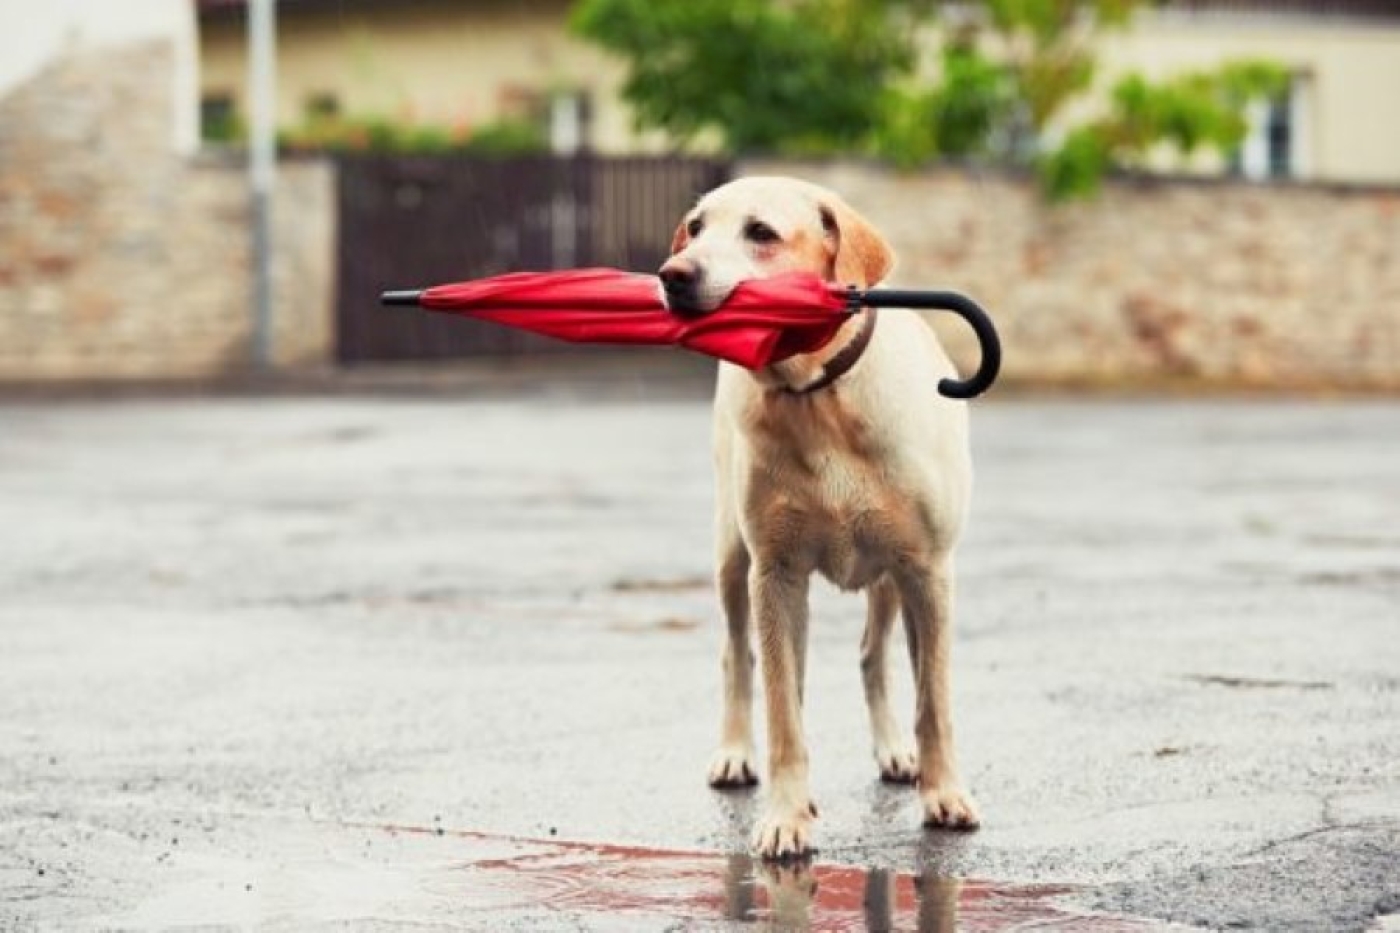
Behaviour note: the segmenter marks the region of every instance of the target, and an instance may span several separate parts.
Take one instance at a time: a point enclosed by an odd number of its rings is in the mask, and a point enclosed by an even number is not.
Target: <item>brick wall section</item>
[[[163,41],[66,55],[0,101],[0,380],[209,377],[247,368],[250,312],[248,202],[244,170],[232,161],[183,159],[172,152],[171,49]],[[283,365],[325,361],[332,342],[334,183],[330,166],[308,161],[284,166],[279,182],[277,224],[276,360]]]
[[[1054,207],[1044,204],[1027,179],[948,170],[907,175],[861,163],[751,162],[741,165],[743,174],[792,174],[836,189],[886,233],[901,257],[891,284],[954,288],[976,297],[994,314],[1006,347],[1004,373],[1015,380],[1089,383],[1188,381],[1237,386],[1288,387],[1400,388],[1400,190],[1254,185],[1230,182],[1151,181],[1110,183],[1099,200]],[[957,356],[969,360],[967,332],[957,325],[939,325]]]

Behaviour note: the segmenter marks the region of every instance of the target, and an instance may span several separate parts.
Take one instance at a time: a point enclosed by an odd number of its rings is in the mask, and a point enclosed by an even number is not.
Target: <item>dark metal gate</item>
[[[418,287],[515,271],[607,265],[638,271],[654,271],[665,258],[674,225],[698,195],[730,177],[729,164],[711,159],[672,157],[575,157],[351,156],[339,160],[338,355],[341,361],[416,360],[561,351],[571,345],[476,321],[379,306],[376,298],[385,289]]]

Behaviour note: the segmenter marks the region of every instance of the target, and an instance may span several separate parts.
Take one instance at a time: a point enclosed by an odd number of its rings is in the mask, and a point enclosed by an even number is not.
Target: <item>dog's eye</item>
[[[778,242],[780,238],[777,232],[771,227],[764,223],[757,221],[751,221],[744,227],[744,234],[747,239],[755,243],[766,244]]]
[[[697,217],[690,220],[686,226],[687,234],[693,238],[698,236],[703,229],[703,222]]]

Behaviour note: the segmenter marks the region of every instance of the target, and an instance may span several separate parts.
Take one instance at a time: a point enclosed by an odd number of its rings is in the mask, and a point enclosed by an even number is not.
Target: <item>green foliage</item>
[[[1228,154],[1238,147],[1245,131],[1244,110],[1250,100],[1278,95],[1288,84],[1283,69],[1263,61],[1236,62],[1155,82],[1134,73],[1120,78],[1110,88],[1103,116],[1066,127],[1068,106],[1090,95],[1097,76],[1095,46],[1107,32],[1127,27],[1144,0],[594,0],[578,0],[572,20],[573,29],[624,58],[630,68],[623,90],[641,125],[663,129],[683,143],[710,132],[730,151],[802,154],[864,150],[910,168],[940,157],[1035,167],[1050,198],[1090,195],[1114,168],[1141,166],[1148,155],[1166,148],[1187,156],[1204,148]],[[918,77],[916,47],[917,26],[932,14],[941,17],[944,37],[935,80]]]
[[[630,68],[622,91],[642,125],[661,128],[683,143],[711,131],[729,150],[810,153],[853,148],[874,131],[878,113],[869,103],[880,98],[891,80],[913,67],[913,39],[907,24],[910,6],[886,0],[794,0],[782,4],[763,0],[580,0],[571,20],[574,30],[626,59]]]
[[[1037,165],[1043,191],[1054,201],[1094,195],[1099,189],[1102,178],[1111,166],[1111,150],[1104,137],[1092,127],[1080,127],[1070,132],[1059,147],[1041,158]]]
[[[478,127],[468,136],[462,148],[466,151],[479,154],[502,155],[537,153],[548,150],[549,144],[545,131],[538,122],[520,119],[499,121]]]
[[[973,45],[953,42],[945,45],[942,55],[942,82],[928,94],[928,116],[939,151],[949,156],[964,157],[984,155],[992,151],[994,134],[1012,120],[1017,103],[1016,89],[1006,69],[988,58]]]
[[[932,122],[929,117],[930,103],[930,92],[914,88],[895,88],[882,94],[878,102],[878,116],[872,128],[869,146],[875,153],[903,169],[912,169],[933,159],[938,154],[939,149]]]
[[[944,86],[955,85],[962,76],[948,71],[947,48],[962,47],[978,59],[985,83],[994,80],[1005,88],[1007,99],[992,126],[975,117],[954,137],[982,132],[985,138],[1002,133],[1004,155],[1012,160],[1033,154],[1048,126],[1072,100],[1090,91],[1096,72],[1093,44],[1107,31],[1126,27],[1143,0],[983,0],[979,3],[959,3],[962,25],[945,43]],[[985,139],[980,146],[968,147],[968,151],[989,149]]]
[[[400,121],[382,117],[312,116],[298,127],[279,133],[279,143],[285,148],[298,151],[436,154],[467,152],[490,154],[516,154],[544,151],[548,144],[543,129],[531,121],[507,120],[460,130],[436,124]]]
[[[1059,147],[1044,154],[1038,166],[1044,187],[1052,197],[1062,198],[1094,193],[1101,175],[1111,166],[1138,166],[1151,149],[1164,145],[1187,157],[1203,147],[1226,155],[1239,147],[1247,129],[1242,110],[1250,100],[1277,96],[1287,88],[1288,75],[1281,67],[1262,60],[1233,61],[1211,72],[1188,72],[1154,84],[1137,74],[1124,75],[1112,88],[1108,114],[1074,130]]]
[[[231,109],[203,115],[200,128],[201,138],[208,143],[224,144],[241,143],[247,138],[246,127],[238,114]]]
[[[994,29],[1005,35],[1026,35],[1038,46],[1047,47],[1062,44],[1068,34],[1081,29],[1096,30],[1127,25],[1138,8],[1143,5],[1143,0],[984,0],[978,5],[984,9]],[[963,6],[962,0],[953,0]]]
[[[881,117],[872,136],[872,148],[904,169],[923,163],[937,155],[967,159],[995,154],[994,141],[999,128],[1009,123],[1017,101],[1006,69],[985,56],[973,46],[949,42],[942,50],[942,82],[931,88],[907,87],[887,92],[882,102]]]
[[[901,107],[885,110],[902,132],[876,134],[875,149],[903,166],[937,155],[964,157],[989,156],[1005,163],[1034,165],[1046,194],[1054,200],[1095,194],[1104,175],[1115,168],[1141,166],[1149,152],[1164,148],[1188,156],[1203,148],[1227,154],[1239,147],[1246,129],[1243,110],[1251,99],[1274,97],[1287,87],[1287,73],[1280,67],[1265,61],[1228,62],[1211,71],[1192,72],[1154,83],[1135,73],[1120,78],[1110,89],[1106,116],[1061,130],[1059,143],[1052,140],[1068,106],[1092,90],[1096,73],[1095,42],[1108,31],[1126,27],[1144,0],[983,0],[959,4],[961,29],[951,29],[943,51],[942,79],[932,89],[905,97]],[[923,119],[931,129],[922,139],[912,129]]]

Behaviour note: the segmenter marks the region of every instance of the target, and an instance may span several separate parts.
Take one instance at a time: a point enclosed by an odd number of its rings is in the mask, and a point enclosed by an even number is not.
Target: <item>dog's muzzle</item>
[[[708,312],[702,303],[701,286],[703,274],[700,269],[688,261],[673,258],[665,263],[658,272],[664,301],[667,307],[672,313],[683,316],[695,316]]]

